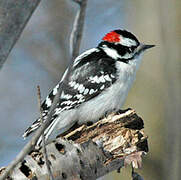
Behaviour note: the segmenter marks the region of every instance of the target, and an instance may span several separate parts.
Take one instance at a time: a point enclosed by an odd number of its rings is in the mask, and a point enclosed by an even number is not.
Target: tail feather
[[[40,119],[38,119],[27,129],[26,129],[23,135],[24,140],[26,137],[27,137],[37,129],[40,127],[41,123],[40,124]]]
[[[44,132],[44,135],[45,141],[46,143],[49,138],[54,128],[58,122],[59,121],[55,120],[51,122],[51,123]],[[40,136],[37,142],[37,146],[41,146],[42,144],[42,136]]]
[[[24,132],[23,137],[25,140],[26,138],[27,137],[40,127],[41,125],[40,119],[38,119]],[[45,142],[49,137],[50,135],[58,121],[52,121],[52,122],[47,128],[44,132]],[[42,142],[42,138],[41,135],[37,142],[37,145],[40,146],[41,146]]]

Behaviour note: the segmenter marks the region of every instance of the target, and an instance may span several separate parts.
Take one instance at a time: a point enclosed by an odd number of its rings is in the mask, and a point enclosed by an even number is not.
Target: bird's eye
[[[132,52],[138,47],[134,46],[132,46],[129,48],[131,52]]]
[[[132,48],[128,48],[129,52],[132,52]]]

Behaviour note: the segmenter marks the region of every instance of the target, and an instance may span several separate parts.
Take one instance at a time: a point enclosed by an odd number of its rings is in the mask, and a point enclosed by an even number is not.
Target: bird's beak
[[[144,51],[150,48],[155,47],[155,45],[149,45],[141,43],[140,42],[139,49],[139,50]]]
[[[141,44],[137,47],[135,55],[138,55],[142,53],[146,50],[155,46],[156,45],[148,45],[141,43],[139,43]]]

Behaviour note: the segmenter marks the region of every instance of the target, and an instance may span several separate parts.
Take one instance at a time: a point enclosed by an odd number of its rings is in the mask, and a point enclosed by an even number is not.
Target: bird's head
[[[118,29],[120,30],[115,30],[108,33],[102,38],[102,42],[99,45],[99,47],[103,49],[107,55],[111,56],[114,59],[121,59],[124,63],[124,61],[127,62],[130,60],[136,59],[135,58],[136,56],[140,56],[144,51],[150,48],[154,47],[154,45],[149,45],[141,43],[138,40],[132,33],[125,30],[122,30]]]

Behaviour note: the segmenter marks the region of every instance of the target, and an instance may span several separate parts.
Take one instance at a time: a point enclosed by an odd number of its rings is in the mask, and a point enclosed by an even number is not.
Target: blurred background
[[[143,176],[145,180],[161,179],[168,180],[178,180],[181,176],[181,124],[180,120],[181,114],[181,48],[181,26],[180,22],[181,14],[181,0],[154,0],[150,1],[136,0],[89,0],[86,12],[84,31],[81,46],[81,52],[96,46],[104,35],[111,30],[121,28],[126,29],[132,32],[137,36],[139,40],[149,44],[155,44],[156,47],[145,53],[143,62],[137,74],[136,82],[130,92],[124,108],[130,107],[135,109],[140,116],[144,119],[145,125],[145,130],[149,137],[149,152],[147,156],[143,158],[143,168],[137,171]],[[38,115],[37,92],[36,86],[40,85],[43,99],[58,82],[67,65],[70,58],[69,47],[69,39],[74,19],[78,6],[70,0],[43,0],[34,13],[23,32],[19,40],[13,49],[0,73],[0,112],[1,116],[0,121],[0,166],[6,166],[18,153],[26,143],[21,137],[25,129],[35,120]],[[131,167],[121,169],[120,175],[115,172],[109,174],[102,179],[108,180],[113,179],[122,179],[126,180],[131,179]]]

